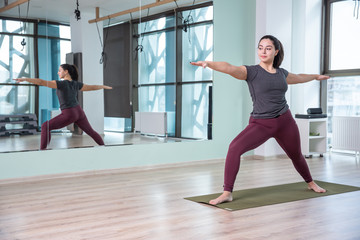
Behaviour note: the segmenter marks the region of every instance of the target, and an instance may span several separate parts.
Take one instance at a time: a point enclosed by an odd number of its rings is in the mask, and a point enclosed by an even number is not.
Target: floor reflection
[[[106,146],[126,145],[137,144],[149,144],[162,143],[173,142],[196,141],[200,140],[193,140],[176,138],[157,136],[148,135],[144,135],[137,133],[129,133],[109,132],[105,132],[102,136],[104,140]],[[14,135],[7,137],[0,137],[0,152],[3,153],[7,152],[30,151],[35,151],[39,150],[40,142],[40,133],[35,135],[28,135],[26,136]],[[81,148],[97,146],[93,139],[87,135],[78,135],[70,133],[52,133],[51,137],[51,141],[47,149]]]

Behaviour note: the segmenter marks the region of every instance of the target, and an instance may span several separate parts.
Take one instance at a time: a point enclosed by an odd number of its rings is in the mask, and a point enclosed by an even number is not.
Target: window
[[[208,3],[185,9],[178,9],[173,13],[166,13],[161,16],[146,20],[138,24],[136,39],[138,46],[137,56],[138,62],[138,109],[142,112],[168,112],[168,135],[185,138],[202,139],[207,139],[209,114],[209,88],[212,84],[212,70],[197,68],[190,65],[190,61],[207,60],[213,60],[213,6]]]
[[[71,52],[70,31],[70,26],[55,24],[51,24],[43,22],[39,22],[38,25],[38,54],[39,74],[39,78],[50,80],[60,80],[57,73],[60,65],[66,62],[66,54]],[[59,103],[56,94],[56,90],[45,87],[39,87],[39,106],[38,104],[39,112],[38,120],[40,125],[44,122],[50,119],[52,110],[59,110]]]
[[[191,66],[188,62],[195,61],[206,60],[210,61],[213,60],[213,23],[206,20],[212,20],[213,12],[212,6],[201,8],[183,12],[183,16],[187,18],[191,17],[191,20],[198,24],[191,27],[185,32],[183,32],[182,43],[182,78],[183,84],[182,88],[181,133],[181,137],[206,139],[208,134],[209,112],[209,87],[212,86],[212,70],[208,68],[205,69]]]
[[[35,75],[34,54],[32,50],[34,45],[34,23],[0,19],[0,114],[35,113],[35,87],[28,84],[19,84],[12,80],[13,78],[30,77],[34,77]]]
[[[326,0],[325,27],[325,43],[324,66],[325,74],[331,75],[331,79],[322,83],[322,87],[328,90],[323,94],[327,95],[327,99],[328,129],[329,142],[331,145],[332,125],[332,116],[349,116],[360,115],[360,62],[357,57],[360,53],[360,50],[356,47],[360,41],[360,18],[357,17],[358,8],[356,6],[355,1],[349,0],[346,1]],[[321,98],[325,100],[325,95]]]
[[[71,52],[70,31],[70,27],[66,25],[52,24],[29,20],[26,22],[16,20],[0,19],[0,114],[36,113],[40,124],[49,117],[49,109],[58,108],[57,98],[54,90],[36,86],[26,83],[19,84],[12,80],[14,78],[29,77],[33,78],[38,77],[45,79],[58,79],[57,73],[60,63],[65,63],[65,54]],[[35,49],[39,50],[35,54]]]
[[[329,54],[329,70],[337,70],[360,69],[360,62],[357,56],[360,56],[360,48],[355,47],[360,41],[360,19],[355,16],[356,12],[354,1],[347,0],[349,1],[338,1],[331,3],[330,8],[330,36],[329,41],[330,45]]]

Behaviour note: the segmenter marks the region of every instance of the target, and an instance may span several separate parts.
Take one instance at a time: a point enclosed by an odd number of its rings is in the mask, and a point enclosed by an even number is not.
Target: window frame
[[[70,26],[69,24],[65,24],[56,22],[42,20],[38,20],[30,19],[8,17],[0,16],[1,21],[2,20],[19,21],[33,23],[34,25],[33,34],[10,33],[6,32],[0,32],[0,34],[5,35],[19,36],[28,37],[32,37],[34,42],[33,48],[34,62],[34,77],[37,78],[39,77],[39,73],[38,44],[38,39],[41,38],[48,38],[62,40],[71,41],[71,39],[56,37],[43,35],[39,35],[38,32],[38,24],[41,23],[56,25]],[[5,85],[6,86],[28,86],[33,87],[35,88],[34,101],[35,106],[34,109],[36,115],[39,119],[39,86],[37,85],[32,84],[8,83],[0,83],[1,86]]]
[[[151,83],[139,84],[138,79],[138,64],[137,59],[133,60],[132,69],[132,83],[133,87],[132,94],[132,125],[134,126],[135,113],[139,108],[138,95],[139,97],[139,88],[153,86],[167,86],[171,85],[175,86],[176,97],[175,116],[175,137],[180,138],[184,138],[181,133],[182,123],[182,89],[183,85],[196,84],[213,84],[213,80],[205,79],[207,80],[191,81],[182,81],[182,33],[183,25],[180,18],[178,17],[182,12],[195,9],[213,6],[213,1],[191,6],[178,8],[174,10],[165,12],[142,18],[141,22],[149,21],[168,16],[175,16],[175,26],[158,30],[141,33],[141,36],[144,36],[156,33],[170,31],[175,31],[175,52],[176,56],[175,63],[175,82]],[[132,27],[131,31],[136,33],[132,35],[133,41],[132,50],[137,43],[136,38],[140,37],[137,31],[136,25],[140,23],[140,19],[130,21]],[[191,27],[207,24],[213,24],[213,20],[207,20],[188,24]],[[131,54],[135,54],[133,50]],[[131,59],[135,59],[133,55]]]
[[[350,69],[330,70],[330,44],[331,22],[331,4],[338,2],[347,1],[353,1],[351,0],[323,0],[322,11],[322,22],[323,20],[322,27],[323,25],[322,32],[322,41],[323,43],[321,51],[322,58],[321,65],[322,73],[331,77],[341,77],[356,76],[360,76],[360,68],[354,69]],[[327,81],[321,81],[320,86],[320,102],[321,108],[328,112],[328,85]],[[331,122],[332,115],[328,113],[328,144],[331,143],[329,135],[329,130],[331,133]]]
[[[331,15],[331,4],[336,2],[347,1],[352,1],[350,0],[323,0],[322,13],[323,28],[322,33],[322,40],[323,44],[321,53],[322,57],[321,66],[322,74],[328,75],[332,77],[345,76],[355,76],[360,75],[360,69],[331,70],[330,69],[330,43],[331,23],[330,19]],[[321,81],[320,86],[320,105],[322,109],[327,109],[327,81]]]
[[[330,19],[331,15],[331,4],[336,3],[334,2],[351,1],[353,0],[324,0],[323,9],[323,19],[324,23],[323,24],[324,28],[323,35],[323,44],[324,42],[323,51],[323,70],[324,74],[330,75],[333,76],[345,76],[360,75],[360,68],[355,69],[337,70],[330,70],[330,43],[331,23]]]

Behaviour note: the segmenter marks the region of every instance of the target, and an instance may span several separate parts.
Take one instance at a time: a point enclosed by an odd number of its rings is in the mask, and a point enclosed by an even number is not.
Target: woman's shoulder
[[[57,88],[58,89],[59,89],[63,88],[66,84],[67,83],[63,83],[66,81],[62,80],[53,80],[56,82]]]
[[[77,89],[79,90],[83,87],[84,83],[77,81],[72,81],[74,82],[74,86],[76,86],[76,90]]]
[[[82,87],[83,83],[76,80],[72,80],[70,81],[66,81],[68,85],[77,86],[81,85]]]
[[[286,78],[289,72],[285,69],[283,68],[278,68],[278,70],[281,74],[285,75]]]
[[[252,71],[250,70],[254,71],[257,71],[258,70],[260,66],[258,64],[256,65],[243,65],[247,68],[245,69]]]
[[[243,65],[246,67],[247,73],[247,80],[251,80],[252,79],[256,76],[260,69],[259,70],[260,66],[258,65]]]
[[[70,88],[68,87],[72,88],[74,86],[81,86],[81,88],[83,84],[77,81],[73,80],[69,81],[71,80],[56,80],[58,88]]]

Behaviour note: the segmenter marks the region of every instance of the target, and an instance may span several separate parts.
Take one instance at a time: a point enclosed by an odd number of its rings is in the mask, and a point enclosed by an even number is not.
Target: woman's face
[[[68,72],[69,71],[65,70],[61,67],[59,67],[58,74],[58,75],[60,79],[64,79],[64,78]]]
[[[258,56],[261,62],[272,64],[276,55],[277,55],[278,51],[279,50],[275,50],[275,47],[273,43],[270,39],[262,39],[259,44],[258,47]]]

